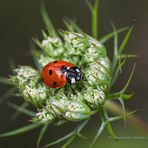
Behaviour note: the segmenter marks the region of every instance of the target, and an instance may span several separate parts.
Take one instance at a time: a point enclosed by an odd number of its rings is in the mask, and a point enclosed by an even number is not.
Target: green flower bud
[[[40,80],[40,73],[34,69],[30,67],[26,66],[22,66],[15,70],[16,74],[17,75],[10,77],[17,86],[25,99],[33,104],[37,109],[39,111],[33,121],[46,122],[60,124],[68,120],[73,121],[79,121],[90,117],[94,112],[98,111],[99,106],[105,101],[106,97],[106,93],[110,84],[111,78],[111,70],[110,62],[106,54],[106,51],[104,47],[100,42],[93,38],[88,35],[84,34],[69,32],[62,32],[63,37],[65,41],[63,44],[59,37],[50,37],[44,34],[44,39],[41,43],[37,40],[38,45],[39,45],[45,53],[38,52],[34,52],[37,58],[37,62],[43,67],[45,65],[49,62],[60,59],[69,61],[77,66],[81,66],[82,71],[86,80],[78,83],[74,85],[76,91],[76,95],[69,92],[70,88],[66,87],[62,89],[57,92],[51,88],[47,88]]]
[[[39,81],[40,77],[38,72],[34,69],[32,67],[26,66],[18,66],[20,67],[14,70],[16,74],[10,78],[13,83],[19,88],[19,90],[22,94],[25,100],[31,102],[34,106],[38,107],[39,106],[47,100],[49,92],[48,88],[41,82],[41,84]]]
[[[64,39],[68,49],[69,47],[70,49],[68,51],[69,54],[79,55],[84,53],[84,51],[87,47],[88,46],[88,42],[84,36],[82,34],[69,32],[64,32]]]
[[[39,75],[38,71],[37,71],[31,67],[29,66],[19,66],[18,68],[14,70],[15,74],[15,75],[10,77],[10,79],[14,84],[19,85],[26,85],[24,84],[29,82],[28,81],[32,80],[37,81],[39,79]]]
[[[69,103],[68,99],[62,99],[58,100],[51,100],[50,104],[51,102],[51,106],[53,110],[53,111],[56,115],[57,116],[61,118],[66,111],[67,107],[69,104]]]
[[[33,83],[32,84],[28,83],[27,85],[23,86],[20,87],[20,91],[21,91],[23,96],[26,100],[30,102],[35,106],[39,106],[47,100],[48,96],[48,89],[46,88],[47,87],[41,84],[36,84],[32,85]]]
[[[90,63],[88,68],[86,70],[85,75],[87,79],[89,84],[92,85],[95,83],[98,84],[102,85],[106,85],[110,84],[111,78],[111,73],[109,68],[109,64],[110,64],[108,60],[108,64],[105,60],[103,62],[102,60],[104,59],[100,58],[98,59],[100,60],[96,60],[95,62]],[[106,64],[105,66],[102,64]]]
[[[77,101],[70,101],[67,107],[67,110],[65,114],[64,113],[64,117],[68,120],[73,121],[79,121],[87,118],[90,117],[91,113],[92,115],[92,112],[89,107],[85,104],[79,101],[75,102]]]
[[[89,87],[89,88],[85,90],[83,94],[84,94],[83,97],[83,98],[91,108],[96,109],[98,109],[98,106],[103,103],[104,103],[106,95],[105,97],[105,95],[104,91],[98,87],[98,88]]]
[[[45,39],[41,42],[41,45],[43,49],[47,54],[48,55],[51,57],[58,57],[60,56],[58,55],[63,53],[63,44],[60,38],[58,37],[52,37],[54,38],[49,37]]]
[[[74,121],[79,121],[89,118],[91,114],[75,113],[67,112],[65,113],[65,117],[67,120]]]
[[[48,123],[53,123],[55,121],[55,117],[52,111],[52,109],[48,108],[49,109],[42,108],[44,109],[40,110],[40,112],[36,113],[36,117],[34,118],[33,119],[34,122]]]

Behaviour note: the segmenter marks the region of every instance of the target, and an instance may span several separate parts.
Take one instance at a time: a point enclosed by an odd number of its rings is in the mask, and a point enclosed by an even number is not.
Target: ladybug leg
[[[75,83],[75,78],[73,77],[68,77],[68,82],[73,93],[74,94],[76,94],[74,88],[73,90],[72,84]]]
[[[76,93],[73,87],[72,88],[72,83],[68,83],[70,84],[70,88],[71,88],[73,94],[77,94]]]

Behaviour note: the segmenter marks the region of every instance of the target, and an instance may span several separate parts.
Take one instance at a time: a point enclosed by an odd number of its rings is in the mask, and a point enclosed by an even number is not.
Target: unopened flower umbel
[[[72,121],[78,121],[83,120],[90,117],[93,113],[97,112],[100,104],[104,103],[110,82],[111,78],[110,62],[106,54],[105,47],[98,41],[89,36],[89,35],[71,32],[65,31],[60,32],[64,38],[64,42],[62,42],[59,36],[54,37],[50,36],[44,34],[45,38],[41,42],[37,41],[44,53],[42,55],[39,51],[35,51],[38,56],[37,61],[41,66],[41,67],[45,66],[49,62],[53,62],[49,59],[70,61],[72,63],[82,68],[83,76],[86,79],[73,85],[75,91],[74,95],[70,87],[66,86],[57,91],[54,89],[46,86],[41,79],[41,72],[29,66],[19,66],[15,71],[16,75],[9,77],[19,89],[23,96],[25,100],[31,102],[37,109],[36,117],[32,121],[38,122],[42,122],[51,123],[55,124],[60,123],[60,120],[65,122],[69,120]]]
[[[47,28],[47,31],[42,31],[43,37],[41,40],[34,38],[35,45],[32,48],[32,55],[36,68],[29,66],[18,66],[10,77],[3,80],[4,84],[14,85],[14,87],[6,96],[11,93],[11,95],[24,97],[25,103],[20,106],[9,102],[10,106],[25,114],[31,116],[31,124],[7,133],[0,134],[0,137],[14,135],[28,131],[38,127],[42,126],[37,142],[37,147],[39,147],[42,138],[49,125],[57,126],[65,123],[69,121],[74,122],[78,122],[79,125],[71,132],[57,141],[44,145],[45,148],[53,145],[68,139],[68,140],[63,146],[63,148],[67,147],[77,136],[83,139],[87,138],[81,134],[81,131],[88,122],[91,116],[97,112],[100,116],[100,121],[101,125],[89,148],[91,148],[105,128],[113,138],[117,138],[112,128],[110,123],[123,118],[126,120],[126,116],[133,113],[126,114],[124,103],[124,99],[129,99],[133,95],[125,93],[133,75],[135,66],[132,71],[128,80],[123,89],[118,92],[112,93],[111,88],[116,81],[123,66],[128,57],[133,57],[133,55],[127,55],[122,53],[132,31],[132,26],[129,30],[119,48],[116,42],[118,36],[116,35],[122,30],[118,30],[108,34],[98,41],[97,24],[93,24],[93,23],[97,23],[97,14],[98,0],[97,0],[94,7],[89,4],[92,12],[92,16],[96,21],[92,22],[92,36],[85,34],[76,24],[69,20],[65,22],[67,29],[66,31],[61,30],[57,33],[49,18],[44,8],[42,11],[43,18]],[[112,63],[110,61],[107,55],[106,49],[103,44],[112,37],[114,37],[114,51]],[[108,114],[108,110],[112,112],[112,109],[115,112],[119,110],[118,114],[122,116],[115,117],[111,117]],[[28,104],[32,104],[35,108],[35,112],[25,108]],[[121,104],[121,109],[110,99],[118,99]],[[118,110],[114,110],[117,106]],[[121,114],[123,108],[123,116]],[[127,30],[126,27],[123,31]]]

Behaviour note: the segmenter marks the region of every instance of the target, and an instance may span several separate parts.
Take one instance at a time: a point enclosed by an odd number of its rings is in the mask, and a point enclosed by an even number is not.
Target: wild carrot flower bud
[[[34,81],[38,80],[39,76],[39,75],[38,71],[37,71],[31,67],[29,66],[19,66],[18,68],[14,70],[15,74],[14,76],[10,76],[12,77],[10,78],[13,83],[17,85],[26,85],[24,84],[31,80],[35,80]]]
[[[33,84],[29,83],[27,84],[25,85],[27,86],[21,86],[20,90],[22,93],[22,94],[27,101],[31,102],[34,106],[38,107],[39,106],[47,100],[48,96],[48,89],[46,88],[47,87],[41,84]]]
[[[60,54],[63,53],[63,44],[60,38],[58,37],[54,37],[50,38],[52,37],[48,37],[46,38],[41,42],[41,46],[47,54],[51,56],[52,57],[58,57],[59,56],[59,52]]]
[[[19,88],[19,90],[22,94],[25,100],[30,102],[35,106],[37,107],[44,102],[45,102],[48,97],[48,93],[49,91],[44,84],[39,82],[40,77],[39,72],[32,68],[33,67],[27,66],[18,66],[20,67],[14,70],[16,74],[17,75],[11,76],[10,80]]]
[[[95,39],[85,34],[76,33],[63,31],[61,33],[64,38],[65,42],[63,44],[59,37],[50,37],[44,33],[44,40],[40,43],[37,41],[40,46],[44,52],[44,54],[35,50],[36,60],[42,67],[49,62],[59,59],[65,60],[65,59],[69,60],[76,65],[81,66],[86,80],[79,84],[80,90],[75,85],[76,91],[76,95],[69,92],[70,88],[62,89],[60,91],[56,92],[52,89],[45,86],[40,80],[40,73],[34,69],[30,67],[26,66],[21,66],[15,70],[16,74],[17,75],[10,77],[18,87],[24,98],[35,106],[37,107],[38,112],[35,119],[33,121],[47,122],[52,123],[62,123],[68,120],[73,121],[77,121],[85,119],[90,117],[92,113],[98,111],[98,106],[105,102],[106,96],[105,92],[106,92],[110,83],[111,77],[110,66],[110,62],[106,54],[106,51],[103,45]]]
[[[89,117],[92,113],[92,112],[88,106],[79,100],[80,101],[74,101],[66,99],[64,100],[65,99],[62,99],[58,100],[52,100],[47,103],[50,103],[52,109],[57,118],[60,119],[68,120],[73,121],[77,121],[85,119]]]
[[[89,64],[88,63],[88,67],[85,74],[89,84],[92,85],[95,83],[97,86],[97,84],[102,85],[106,85],[110,84],[111,78],[111,73],[109,65],[110,64],[109,59],[108,61],[106,57],[106,62],[103,58],[99,58],[99,59]],[[103,64],[101,62],[102,62],[102,59],[104,63],[103,62]],[[106,66],[102,65],[105,64],[107,65],[104,65]]]
[[[84,94],[83,97],[83,98],[91,108],[96,109],[98,109],[99,105],[103,103],[104,103],[106,95],[105,97],[105,95],[104,91],[98,87],[99,88],[96,88],[90,87],[86,89],[83,94]]]
[[[55,117],[53,112],[51,108],[48,107],[48,109],[43,108],[38,110],[40,111],[37,113],[36,112],[36,117],[34,118],[33,119],[34,122],[49,123],[53,123],[55,121]]]
[[[64,116],[67,120],[74,121],[79,121],[84,119],[89,118],[92,113],[92,112],[88,106],[82,102],[80,101],[75,102],[77,101],[70,101],[68,106],[67,109],[66,114],[65,112]]]

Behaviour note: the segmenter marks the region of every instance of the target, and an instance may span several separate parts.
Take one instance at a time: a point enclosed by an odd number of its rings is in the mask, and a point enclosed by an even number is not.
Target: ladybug
[[[70,86],[77,81],[83,80],[82,79],[82,74],[80,68],[79,68],[75,66],[71,63],[66,61],[60,60],[58,61],[54,61],[49,63],[42,68],[42,73],[41,71],[43,81],[45,84],[46,85],[53,88],[59,88],[64,87],[67,83],[67,81],[70,85]]]

